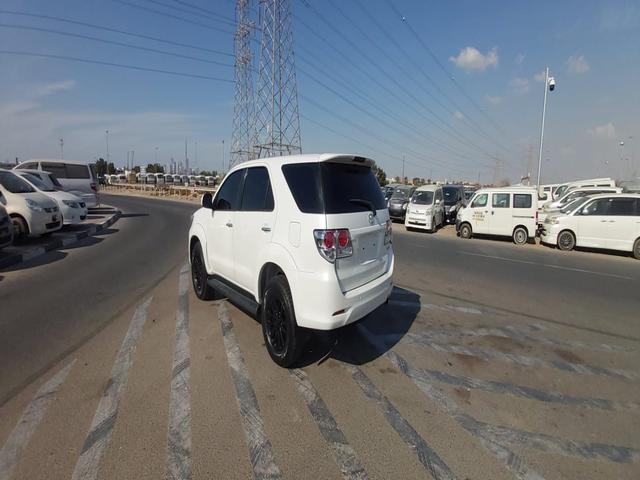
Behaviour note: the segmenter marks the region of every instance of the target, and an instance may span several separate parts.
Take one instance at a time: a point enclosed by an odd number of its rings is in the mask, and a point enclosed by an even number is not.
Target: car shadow
[[[123,218],[145,217],[150,215],[147,213],[128,213],[126,214],[121,214],[120,216],[121,220]]]
[[[4,272],[13,272],[20,271],[53,263],[60,260],[64,259],[69,254],[58,250],[54,250],[34,258],[25,262],[21,262],[7,267],[2,270]]]
[[[315,363],[320,364],[330,358],[353,365],[362,365],[370,362],[378,358],[394,347],[407,333],[421,310],[420,295],[400,287],[394,287],[390,298],[396,302],[401,301],[403,306],[399,308],[395,305],[385,304],[359,321],[336,330],[324,332],[320,331],[310,332],[310,338],[300,359],[297,363],[296,367],[304,367]]]

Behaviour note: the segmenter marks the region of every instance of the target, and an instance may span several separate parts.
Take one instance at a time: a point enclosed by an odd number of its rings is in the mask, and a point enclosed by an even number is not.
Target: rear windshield
[[[430,205],[433,203],[434,193],[433,191],[416,191],[411,199],[411,203],[415,204],[424,205]]]
[[[376,177],[369,167],[344,163],[316,162],[284,165],[282,171],[298,207],[304,213],[318,213],[335,214],[368,211],[372,208],[378,210],[386,208],[386,204]]]
[[[408,199],[411,193],[411,188],[396,188],[393,193],[391,197],[391,199],[395,199],[404,200]]]

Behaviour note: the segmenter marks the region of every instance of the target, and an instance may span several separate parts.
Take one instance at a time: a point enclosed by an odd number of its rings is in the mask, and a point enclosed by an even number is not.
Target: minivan
[[[442,187],[444,199],[445,223],[454,223],[459,209],[465,205],[464,185],[445,185]]]
[[[488,188],[478,190],[472,198],[468,206],[460,210],[456,220],[456,228],[461,238],[470,238],[475,234],[484,234],[511,237],[515,243],[519,245],[526,244],[530,238],[534,238],[537,230],[537,192],[535,187],[506,187],[504,188]]]
[[[99,188],[97,177],[95,169],[95,165],[77,161],[48,159],[32,159],[18,165],[13,169],[31,169],[47,171],[55,175],[65,191],[80,197],[89,209],[99,206],[99,198],[98,194]]]
[[[418,229],[424,229],[431,233],[435,232],[437,228],[444,225],[445,218],[442,187],[437,185],[426,185],[417,188],[413,194],[408,205],[405,220],[405,226],[407,230]]]
[[[547,202],[558,199],[570,190],[577,188],[594,187],[615,187],[616,185],[615,180],[605,177],[603,178],[598,178],[581,180],[577,181],[569,182],[559,185],[556,189],[552,191],[553,193],[552,199],[548,199]]]

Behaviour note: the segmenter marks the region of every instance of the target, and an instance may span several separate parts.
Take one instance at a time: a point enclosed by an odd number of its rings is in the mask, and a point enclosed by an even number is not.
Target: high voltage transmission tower
[[[256,91],[255,106],[255,131],[256,139],[254,155],[258,158],[302,153],[301,144],[297,89],[293,45],[292,20],[290,0],[259,0],[261,37],[259,74]]]
[[[235,97],[230,166],[255,158],[254,152],[255,138],[254,101],[253,91],[252,64],[251,37],[255,24],[250,17],[250,0],[237,0],[236,7],[236,32],[234,36],[235,70]]]

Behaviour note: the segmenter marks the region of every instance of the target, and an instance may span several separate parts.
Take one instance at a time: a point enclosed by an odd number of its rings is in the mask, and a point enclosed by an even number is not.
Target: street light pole
[[[545,71],[544,88],[544,95],[542,116],[541,127],[540,140],[539,159],[538,164],[537,185],[539,188],[541,177],[541,170],[543,151],[544,132],[546,111],[547,95],[547,91],[553,91],[555,87],[555,79],[549,76],[549,69],[547,66]]]
[[[156,147],[158,146],[154,147],[154,157],[155,159],[154,164],[157,164],[158,162],[157,156],[158,152],[158,147]]]
[[[64,141],[62,137],[59,138],[60,150],[60,159],[63,160],[64,158],[64,153],[63,149]]]
[[[109,152],[109,132],[110,131],[106,130],[106,149],[107,165],[109,162],[110,157]]]

